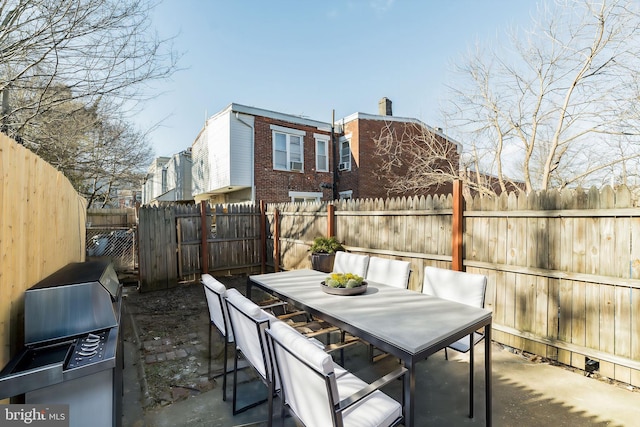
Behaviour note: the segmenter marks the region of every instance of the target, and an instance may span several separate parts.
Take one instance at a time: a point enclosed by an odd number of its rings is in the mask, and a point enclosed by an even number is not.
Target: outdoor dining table
[[[490,311],[442,299],[405,289],[401,289],[370,281],[365,292],[359,295],[345,296],[326,294],[321,288],[321,282],[327,277],[327,273],[311,270],[294,270],[290,271],[249,276],[247,282],[247,296],[251,298],[252,287],[255,286],[316,316],[400,359],[409,372],[403,386],[405,426],[415,426],[416,397],[415,391],[416,363],[479,329],[484,327],[485,341],[485,381],[486,425],[491,426],[491,331],[492,315]],[[470,387],[469,394],[470,416],[473,416],[473,345],[470,351]]]

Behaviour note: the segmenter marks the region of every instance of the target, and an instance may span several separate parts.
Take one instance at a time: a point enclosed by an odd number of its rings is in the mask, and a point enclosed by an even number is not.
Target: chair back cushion
[[[425,269],[422,293],[457,302],[481,308],[484,307],[484,300],[487,282],[487,278],[485,275],[455,271],[428,266]]]
[[[366,275],[369,262],[369,255],[364,255],[354,254],[342,251],[338,251],[335,256],[333,272],[338,273],[352,273],[360,276],[364,278]]]
[[[410,269],[410,262],[398,260],[388,259],[377,257],[370,257],[367,272],[366,279],[369,280],[387,285],[405,289],[408,288]]]
[[[323,427],[333,425],[330,395],[327,388],[326,376],[333,373],[334,365],[330,355],[325,352],[308,339],[283,322],[276,322],[270,326],[269,332],[273,338],[273,353],[281,382],[285,401],[293,411],[307,427]],[[337,390],[334,379],[333,385],[336,401],[338,401]]]
[[[269,374],[268,374],[266,341],[265,340],[264,331],[268,325],[269,315],[258,306],[235,289],[228,289],[226,298],[229,321],[235,340],[236,345],[242,352],[244,356],[265,380]]]
[[[223,300],[226,296],[226,286],[208,274],[202,274],[202,281],[208,306],[210,320],[217,328],[223,336],[225,336],[228,342],[233,342],[233,335],[231,331],[227,331],[227,321],[228,317],[226,305]]]

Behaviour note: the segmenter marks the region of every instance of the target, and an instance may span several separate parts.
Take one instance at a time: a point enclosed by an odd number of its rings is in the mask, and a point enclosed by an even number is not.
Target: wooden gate
[[[138,227],[139,247],[140,292],[144,292],[168,288],[176,286],[178,282],[177,251],[175,207],[144,207],[139,210],[139,223]]]
[[[162,207],[142,207],[139,212],[139,240],[140,290],[143,292],[169,288],[181,282],[194,281],[205,271],[212,274],[228,274],[258,272],[262,267],[260,210],[252,205],[218,205],[211,207],[205,203],[198,205],[173,205]],[[204,205],[204,215],[200,212]]]

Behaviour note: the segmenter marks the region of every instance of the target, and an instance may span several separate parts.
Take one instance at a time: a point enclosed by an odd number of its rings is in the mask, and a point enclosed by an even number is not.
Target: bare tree
[[[143,83],[168,77],[175,71],[177,58],[171,48],[170,40],[160,40],[150,29],[150,13],[154,5],[151,0],[0,0],[0,89],[3,95],[3,108],[0,118],[3,131],[35,151],[43,152],[37,141],[30,137],[39,133],[33,129],[27,130],[30,126],[36,128],[40,125],[40,116],[72,100],[81,109],[100,103],[103,111],[108,104],[116,111],[121,109],[123,103],[143,99]],[[61,92],[60,87],[69,89]]]
[[[118,190],[135,188],[139,188],[144,176],[143,166],[149,164],[152,159],[152,152],[144,135],[125,122],[120,122],[113,120],[97,121],[95,129],[89,133],[77,155],[74,167],[70,174],[80,193],[88,200],[88,207],[98,205],[103,208],[111,205],[118,195]]]
[[[565,0],[546,4],[539,9],[540,15],[531,32],[513,32],[509,50],[477,51],[460,70],[466,75],[470,84],[456,87],[451,119],[455,125],[468,131],[464,140],[470,143],[477,155],[473,156],[476,168],[494,173],[504,191],[508,173],[524,182],[527,191],[599,183],[610,177],[612,170],[620,171],[624,165],[637,164],[640,157],[640,122],[637,109],[637,101],[640,95],[637,68],[640,63],[640,20],[636,3],[625,0]]]
[[[375,159],[378,163],[374,169],[379,177],[386,183],[387,194],[411,194],[438,193],[443,188],[449,187],[453,177],[458,177],[458,153],[459,145],[443,137],[439,130],[430,128],[423,124],[411,122],[387,122],[378,137],[374,138],[375,146]]]
[[[445,112],[446,134],[462,142],[465,148],[459,169],[440,180],[460,178],[480,192],[494,193],[522,187],[527,192],[542,189],[597,185],[605,183],[635,180],[640,164],[640,118],[638,104],[640,97],[640,19],[637,0],[558,0],[541,4],[531,31],[513,30],[507,43],[498,42],[489,48],[476,47],[457,68],[461,78],[451,85],[451,103]],[[429,137],[425,136],[413,140],[402,149],[414,151],[410,174],[395,176],[407,188],[428,184],[435,175],[427,155],[437,158],[442,154],[427,146]]]

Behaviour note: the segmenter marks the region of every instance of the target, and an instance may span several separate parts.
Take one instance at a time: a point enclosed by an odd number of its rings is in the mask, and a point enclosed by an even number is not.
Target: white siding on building
[[[208,185],[208,179],[209,175],[208,170],[208,156],[209,151],[207,143],[206,133],[203,130],[198,136],[192,147],[192,195],[204,194]]]
[[[224,187],[231,185],[230,172],[231,165],[230,152],[230,116],[231,112],[229,111],[217,116],[207,121],[205,131],[208,148],[209,158],[208,170],[209,174],[206,187],[204,192],[214,191]]]
[[[190,149],[177,154],[173,155],[169,162],[167,162],[166,169],[166,175],[167,187],[164,193],[163,192],[164,198],[161,200],[168,200],[167,197],[171,197],[171,201],[188,201],[193,199],[191,192],[191,154]],[[173,196],[166,196],[170,191]]]
[[[147,204],[164,193],[167,189],[163,189],[163,172],[167,163],[171,159],[168,157],[158,157],[152,162],[147,171],[147,176],[143,188],[143,204]]]
[[[238,114],[237,118],[235,114],[231,118],[230,124],[231,130],[231,179],[230,181],[232,186],[251,187],[253,180],[253,153],[254,149],[253,144],[253,140],[255,132],[254,127],[254,116]]]
[[[193,145],[193,195],[225,192],[230,186],[236,190],[240,188],[251,188],[253,175],[253,130],[254,116],[239,115],[240,119],[236,118],[235,113],[229,109],[209,119]]]

